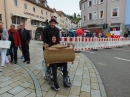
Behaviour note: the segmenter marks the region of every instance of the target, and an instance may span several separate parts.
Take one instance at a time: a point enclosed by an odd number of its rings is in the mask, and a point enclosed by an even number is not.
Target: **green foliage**
[[[74,13],[74,18],[76,18],[76,13]]]
[[[67,15],[67,17],[71,20],[73,20],[77,22],[77,23],[82,19],[80,18],[76,18],[70,15]]]

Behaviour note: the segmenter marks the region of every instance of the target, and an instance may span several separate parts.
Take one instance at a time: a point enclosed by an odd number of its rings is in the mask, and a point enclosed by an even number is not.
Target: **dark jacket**
[[[56,36],[56,43],[60,43],[59,29],[56,27],[53,29],[49,28],[51,27],[49,26],[45,28],[44,27],[43,38],[43,42],[47,44],[48,44],[52,41],[52,37],[55,36]]]
[[[25,42],[30,42],[31,38],[30,32],[28,30],[24,29],[22,33],[22,30],[20,29],[18,30],[20,38],[22,43]]]
[[[18,34],[17,30],[14,30],[13,34],[13,38],[15,47],[21,46],[21,43],[19,33]],[[10,36],[11,31],[9,30],[8,32]]]

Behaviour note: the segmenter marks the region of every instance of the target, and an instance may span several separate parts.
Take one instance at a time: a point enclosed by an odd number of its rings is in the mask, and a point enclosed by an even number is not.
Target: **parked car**
[[[42,40],[42,37],[44,30],[45,27],[43,26],[39,27],[37,27],[35,34],[35,40]]]

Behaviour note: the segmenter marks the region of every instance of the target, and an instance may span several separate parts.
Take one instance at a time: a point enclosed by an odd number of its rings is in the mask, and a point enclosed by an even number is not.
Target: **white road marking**
[[[130,50],[126,50],[120,49],[113,49],[116,50],[126,51],[130,51]]]
[[[130,62],[130,60],[117,57],[114,58],[116,59],[126,61]]]
[[[82,52],[86,52],[94,54],[96,52],[84,51]]]

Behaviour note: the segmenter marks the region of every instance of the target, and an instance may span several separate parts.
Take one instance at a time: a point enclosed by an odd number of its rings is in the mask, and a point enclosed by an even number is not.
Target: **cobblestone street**
[[[32,40],[30,44],[30,48],[31,64],[27,65],[25,62],[24,64],[22,59],[20,59],[20,57],[21,53],[19,52],[18,66],[13,64],[12,65],[5,68],[2,74],[0,71],[0,97],[106,97],[106,94],[104,90],[104,86],[103,85],[100,77],[99,74],[96,69],[92,64],[87,57],[86,57],[81,53],[76,54],[76,58],[74,62],[74,64],[68,63],[68,65],[69,73],[72,84],[71,88],[67,89],[63,87],[62,82],[62,77],[60,73],[59,72],[58,82],[60,86],[60,90],[57,92],[51,89],[51,87],[48,83],[48,82],[44,80],[42,72],[42,65],[43,57],[42,46],[42,42],[40,41],[36,41]]]

